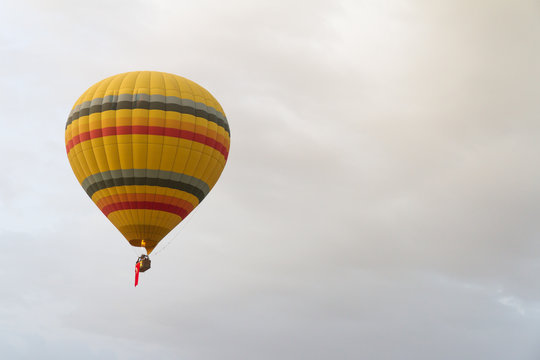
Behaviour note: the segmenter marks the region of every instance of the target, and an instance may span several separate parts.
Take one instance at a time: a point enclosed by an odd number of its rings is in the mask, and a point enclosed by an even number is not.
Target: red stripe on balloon
[[[194,141],[211,147],[223,154],[226,160],[228,156],[228,150],[225,145],[219,142],[214,139],[201,134],[190,131],[172,128],[153,126],[142,126],[121,126],[96,129],[77,135],[67,142],[66,147],[67,154],[75,146],[80,143],[91,139],[95,139],[107,136],[122,135],[153,135],[173,137]]]
[[[121,202],[110,204],[102,208],[101,211],[107,216],[114,211],[135,209],[152,210],[157,210],[172,213],[184,218],[189,214],[190,210],[175,205],[157,202],[145,201],[132,201],[130,202]]]

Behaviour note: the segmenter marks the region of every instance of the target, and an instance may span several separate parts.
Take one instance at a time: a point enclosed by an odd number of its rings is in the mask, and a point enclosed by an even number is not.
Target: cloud
[[[538,292],[533,274],[538,270],[537,222],[540,175],[536,167],[539,63],[538,6],[532,1],[496,1],[374,2],[280,1],[87,3],[26,1],[0,5],[2,44],[0,101],[5,119],[0,144],[5,172],[0,184],[1,233],[5,258],[0,268],[4,284],[0,292],[0,345],[11,358],[131,358],[144,357],[208,359],[249,358],[378,359],[537,358]],[[62,141],[65,119],[77,97],[91,84],[114,73],[142,69],[169,71],[197,81],[215,95],[227,112],[232,134],[230,159],[219,183],[190,219],[166,240],[167,248],[153,257],[153,269],[142,275],[140,288],[133,289],[133,263],[137,255],[87,198],[69,169]]]

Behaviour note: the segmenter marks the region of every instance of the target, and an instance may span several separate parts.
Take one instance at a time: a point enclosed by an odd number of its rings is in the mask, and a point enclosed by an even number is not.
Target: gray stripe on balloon
[[[227,120],[224,114],[214,108],[203,103],[194,101],[190,99],[184,99],[174,96],[167,96],[156,94],[151,95],[147,94],[121,94],[119,95],[111,95],[100,98],[96,98],[82,103],[74,107],[70,113],[66,124],[66,128],[74,121],[80,117],[109,110],[130,109],[140,109],[170,111],[189,114],[196,116],[201,117],[222,127],[230,134],[230,131]]]
[[[195,177],[171,171],[144,169],[118,169],[94,174],[87,177],[81,184],[90,197],[96,192],[103,189],[116,186],[128,185],[142,185],[166,187],[188,192],[194,195],[201,201],[207,195],[210,190],[209,184]]]

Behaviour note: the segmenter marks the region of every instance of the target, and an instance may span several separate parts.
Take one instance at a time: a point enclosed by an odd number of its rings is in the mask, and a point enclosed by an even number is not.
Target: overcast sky
[[[540,2],[536,0],[434,0],[144,1],[0,0],[0,105],[2,109],[0,144],[3,174],[0,180],[0,348],[3,359],[244,359],[509,360],[534,360],[540,358],[540,101]],[[65,154],[64,127],[73,103],[89,86],[108,76],[132,70],[154,70],[174,73],[192,79],[210,91],[224,107],[231,129],[231,153],[221,179],[199,208],[155,249],[151,270],[141,275],[140,286],[133,288],[133,267],[139,251],[131,247],[88,198],[74,177]]]

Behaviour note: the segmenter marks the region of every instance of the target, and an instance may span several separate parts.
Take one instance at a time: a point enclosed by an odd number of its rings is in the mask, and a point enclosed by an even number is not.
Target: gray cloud
[[[134,359],[151,356],[166,359],[308,358],[445,359],[536,359],[540,351],[537,338],[540,294],[534,280],[538,262],[539,173],[535,165],[539,136],[538,107],[540,9],[535,1],[391,1],[199,2],[95,2],[82,5],[67,1],[26,1],[0,5],[3,130],[0,145],[5,172],[0,187],[1,234],[5,258],[0,268],[3,285],[0,289],[0,347],[9,359],[70,358]],[[153,269],[141,277],[142,286],[132,289],[134,252],[80,190],[66,160],[63,142],[64,121],[77,97],[91,84],[114,73],[142,69],[169,71],[193,79],[211,91],[222,104],[231,123],[232,143],[229,163],[214,190],[187,223],[164,240],[167,248],[153,257]]]

